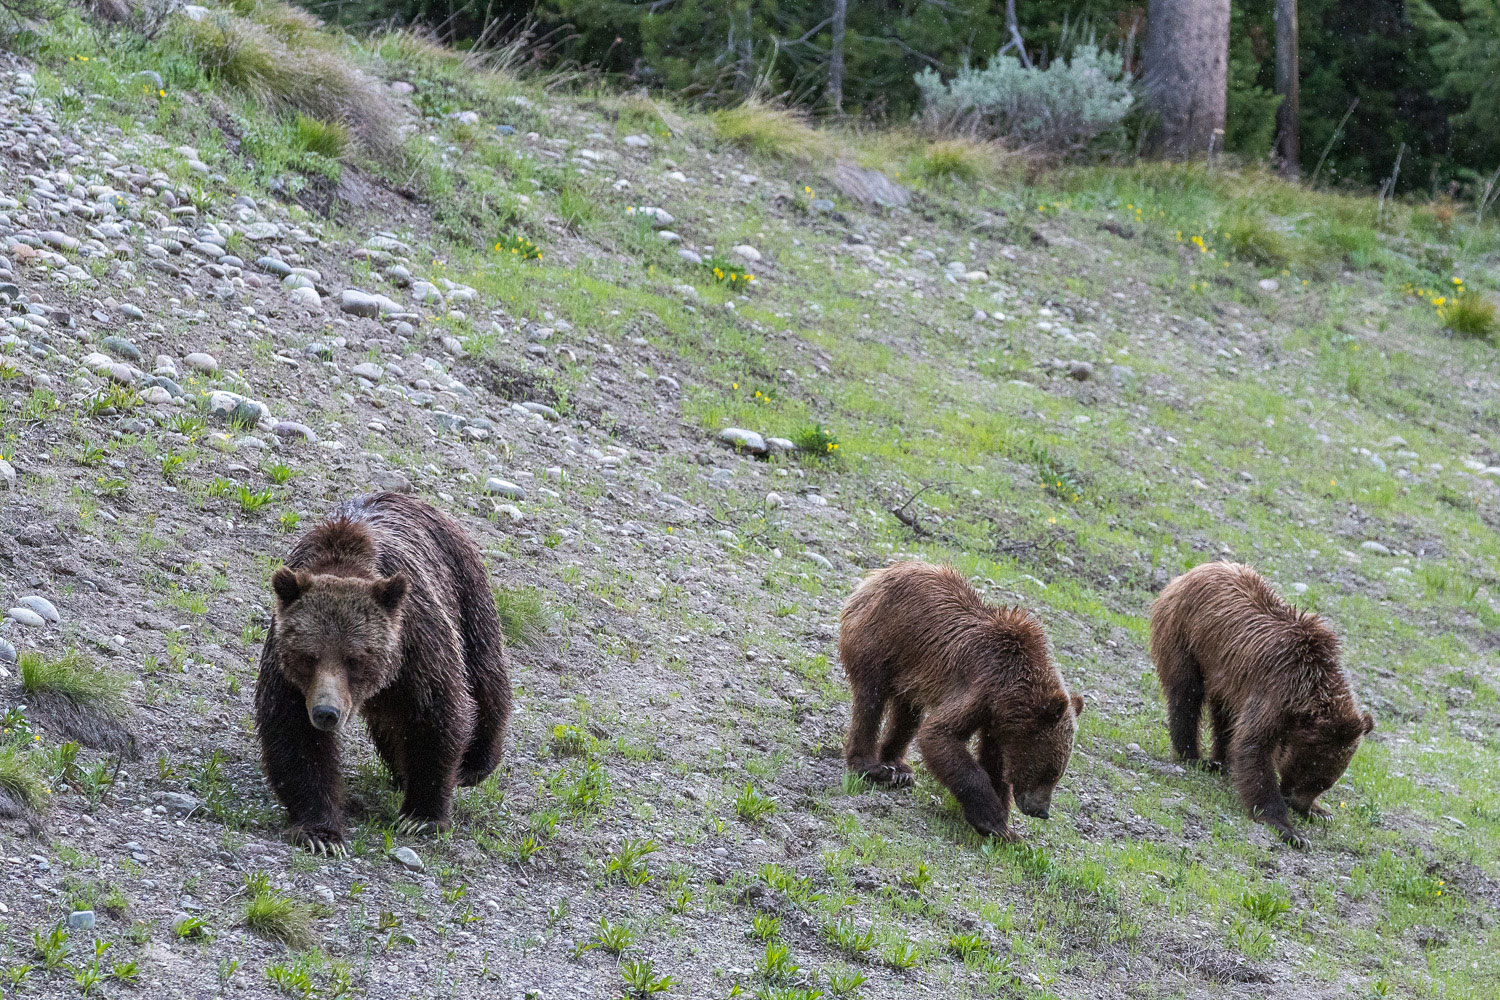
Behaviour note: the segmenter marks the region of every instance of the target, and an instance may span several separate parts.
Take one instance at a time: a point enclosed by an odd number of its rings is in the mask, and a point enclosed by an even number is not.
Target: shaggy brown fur
[[[1181,575],[1166,587],[1151,607],[1151,650],[1167,704],[1170,735],[1175,751],[1189,763],[1201,763],[1199,735],[1202,706],[1207,700],[1214,732],[1209,769],[1228,768],[1244,804],[1256,819],[1274,828],[1288,842],[1300,847],[1308,844],[1291,826],[1287,805],[1304,815],[1326,818],[1331,814],[1315,801],[1341,777],[1364,735],[1374,728],[1370,713],[1360,713],[1340,664],[1338,639],[1320,617],[1288,605],[1251,567],[1230,563],[1208,563]]]
[[[1048,817],[1052,793],[1069,760],[1081,697],[1069,694],[1048,653],[1044,630],[1034,615],[1019,609],[987,606],[960,574],[949,568],[906,561],[868,574],[845,603],[841,613],[840,655],[853,692],[852,716],[844,752],[849,769],[868,778],[898,785],[911,784],[912,772],[903,755],[915,736],[926,766],[957,798],[969,823],[980,833],[1016,840],[1008,824],[1011,797],[1028,816]],[[969,740],[978,733],[978,760],[968,751]],[[883,714],[887,716],[884,738],[877,743]]]
[[[262,653],[256,696],[263,760],[271,787],[288,811],[293,839],[317,849],[340,847],[344,813],[337,734],[355,713],[363,713],[377,750],[404,792],[402,816],[416,827],[446,828],[455,784],[475,785],[489,775],[500,759],[511,699],[502,632],[486,572],[475,547],[458,524],[416,497],[382,493],[347,501],[301,539],[271,581],[277,604]]]

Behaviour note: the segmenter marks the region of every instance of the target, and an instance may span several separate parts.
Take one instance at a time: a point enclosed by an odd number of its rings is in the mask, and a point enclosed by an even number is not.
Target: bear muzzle
[[[352,707],[347,683],[344,677],[334,672],[319,671],[314,679],[314,685],[307,698],[308,719],[317,730],[329,732],[337,731],[351,713]]]
[[[1040,819],[1048,819],[1050,815],[1050,809],[1051,789],[1040,791],[1034,791],[1023,793],[1017,797],[1016,804],[1020,811],[1029,816]]]

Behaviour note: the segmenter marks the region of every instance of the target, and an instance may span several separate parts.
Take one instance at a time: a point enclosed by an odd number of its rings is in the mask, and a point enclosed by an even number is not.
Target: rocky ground
[[[54,58],[0,55],[0,610],[0,680],[9,742],[37,759],[54,794],[37,813],[0,798],[0,990],[26,995],[530,996],[1126,996],[1489,995],[1499,893],[1495,659],[1496,367],[1491,346],[1452,341],[1380,279],[1339,265],[1297,276],[1209,258],[1107,193],[1050,188],[1045,202],[927,187],[899,210],[861,205],[807,167],[743,154],[661,108],[662,132],[628,126],[617,104],[518,84],[488,105],[392,59],[375,66],[410,131],[455,171],[490,148],[585,184],[590,206],[569,206],[551,174],[511,185],[542,260],[454,236],[436,201],[354,166],[315,196],[248,182],[231,142],[182,134],[78,87]],[[413,491],[456,515],[483,548],[513,633],[517,709],[504,765],[462,800],[451,835],[412,839],[395,831],[395,798],[361,733],[347,739],[357,815],[346,860],[292,850],[260,771],[250,701],[273,570],[293,539],[342,497],[374,489]],[[848,708],[835,653],[837,604],[862,572],[904,554],[956,562],[993,600],[1026,602],[1046,619],[1066,675],[1090,700],[1075,760],[1051,822],[1019,821],[1022,849],[979,842],[925,771],[911,792],[872,791],[844,778],[839,749]],[[1144,610],[1154,590],[1191,561],[1252,558],[1282,587],[1329,614],[1347,638],[1357,689],[1381,718],[1377,735],[1330,798],[1339,816],[1305,854],[1284,849],[1244,817],[1223,783],[1172,763],[1144,644]],[[126,680],[122,711],[68,760],[66,720],[25,705],[16,656],[74,650]],[[705,259],[756,275],[744,289],[711,278]],[[435,113],[422,99],[430,86],[458,105]],[[260,900],[285,900],[287,917],[265,919]]]

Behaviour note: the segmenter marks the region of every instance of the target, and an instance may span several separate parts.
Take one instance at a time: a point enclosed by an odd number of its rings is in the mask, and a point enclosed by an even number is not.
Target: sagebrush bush
[[[1119,54],[1102,51],[1093,45],[1081,45],[1069,59],[1056,59],[1044,69],[1028,69],[1010,55],[996,55],[983,70],[965,66],[947,83],[930,67],[914,77],[922,100],[924,124],[939,132],[1002,140],[1054,152],[1075,151],[1120,126],[1134,102]]]
[[[300,113],[318,121],[343,125],[372,153],[389,156],[399,144],[393,124],[397,118],[379,83],[338,53],[308,39],[318,37],[316,32],[306,29],[301,16],[274,17],[283,4],[258,3],[253,7],[257,20],[218,10],[195,18],[186,16],[176,18],[180,45],[196,61],[210,80],[243,92],[266,108]]]

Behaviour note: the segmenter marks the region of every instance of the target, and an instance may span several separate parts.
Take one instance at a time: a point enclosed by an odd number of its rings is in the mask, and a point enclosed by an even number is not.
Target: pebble
[[[743,260],[750,263],[757,263],[761,262],[763,258],[761,253],[755,247],[743,244],[734,246],[731,250],[730,254]]]
[[[742,450],[755,455],[763,455],[767,453],[768,447],[763,437],[756,432],[740,428],[729,427],[720,431],[717,437],[719,441],[730,445],[738,450]]]
[[[17,662],[18,654],[15,646],[11,642],[0,636],[0,664],[13,665]]]
[[[46,623],[44,618],[29,608],[23,607],[13,607],[7,612],[7,616],[21,625],[35,627],[43,627]]]
[[[210,375],[218,374],[219,366],[217,360],[211,355],[201,352],[196,352],[187,354],[184,360],[185,364],[192,369]]]
[[[0,459],[0,488],[7,489],[13,488],[16,480],[16,474],[14,469],[5,459]]]
[[[647,148],[650,144],[650,140],[647,136],[639,134],[632,134],[624,137],[622,141],[625,145],[635,148]]]
[[[325,885],[315,885],[312,890],[313,895],[323,905],[331,907],[335,906],[336,900],[332,889]]]
[[[381,380],[383,376],[383,372],[381,368],[372,362],[363,362],[356,365],[351,369],[351,373],[356,376],[366,379],[373,382],[377,382]]]
[[[312,428],[302,423],[278,420],[273,429],[273,433],[282,438],[301,438],[311,443],[318,443],[319,437]]]
[[[80,930],[89,931],[94,929],[96,920],[93,910],[76,910],[69,913],[67,920],[67,927],[72,930]]]
[[[46,598],[36,595],[23,596],[19,601],[19,605],[29,609],[39,615],[47,622],[51,624],[60,624],[60,615],[56,607]]]
[[[1279,282],[1273,278],[1265,278],[1258,281],[1258,287],[1262,290],[1268,292],[1276,292],[1279,288]]]
[[[390,857],[409,871],[420,872],[424,870],[423,862],[417,853],[409,847],[403,846],[390,851]]]
[[[505,497],[514,500],[526,500],[525,490],[520,486],[512,482],[496,477],[488,477],[484,486],[486,493]]]
[[[778,437],[765,437],[766,443],[771,450],[783,454],[790,453],[796,450],[796,444],[789,439]]]
[[[1391,555],[1391,551],[1389,547],[1377,541],[1368,540],[1361,543],[1360,548],[1364,551],[1370,552],[1378,555],[1387,556]]]
[[[1069,376],[1078,381],[1087,381],[1094,376],[1094,367],[1091,363],[1084,361],[1071,361],[1068,366],[1068,372]]]

